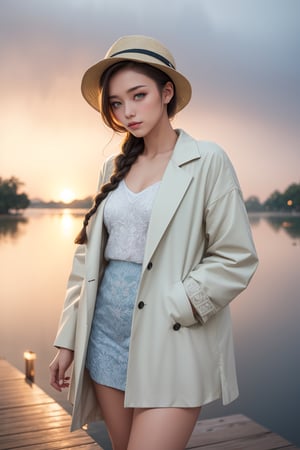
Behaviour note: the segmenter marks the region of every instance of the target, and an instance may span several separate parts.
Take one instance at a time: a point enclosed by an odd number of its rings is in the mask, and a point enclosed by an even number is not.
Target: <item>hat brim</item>
[[[99,85],[101,77],[106,70],[113,65],[119,62],[129,61],[133,61],[141,63],[145,63],[155,67],[168,75],[175,85],[177,101],[176,112],[178,112],[184,108],[190,101],[192,93],[192,89],[190,83],[185,76],[176,70],[158,63],[153,62],[153,58],[150,57],[146,58],[144,54],[141,59],[138,54],[136,57],[110,57],[102,60],[89,68],[84,74],[81,85],[81,91],[84,98],[95,110],[100,111],[99,104]]]

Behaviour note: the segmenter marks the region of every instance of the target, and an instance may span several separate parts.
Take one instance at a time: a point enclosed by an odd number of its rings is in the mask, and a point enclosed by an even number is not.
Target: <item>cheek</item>
[[[161,110],[163,103],[162,98],[158,96],[152,99],[150,99],[152,100],[143,104],[144,108],[151,113],[152,112],[154,113]]]
[[[118,121],[120,121],[121,117],[122,117],[121,110],[122,109],[115,109],[117,110],[112,110],[112,112],[111,113],[114,118]]]

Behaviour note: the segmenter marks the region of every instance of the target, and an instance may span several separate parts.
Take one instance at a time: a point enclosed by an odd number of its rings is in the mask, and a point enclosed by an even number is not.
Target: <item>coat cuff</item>
[[[197,282],[191,278],[187,278],[183,283],[187,295],[190,301],[196,310],[197,311],[198,319],[202,324],[206,323],[210,318],[216,314],[217,310],[215,306],[209,297],[206,293],[203,287]]]

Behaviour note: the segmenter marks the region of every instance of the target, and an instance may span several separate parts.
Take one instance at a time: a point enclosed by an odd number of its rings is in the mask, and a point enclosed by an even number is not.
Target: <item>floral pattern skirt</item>
[[[102,281],[99,287],[91,329],[87,351],[86,366],[90,373],[91,378],[97,383],[125,391],[129,347],[131,331],[132,316],[140,278],[142,265],[132,262],[111,260],[106,267]]]

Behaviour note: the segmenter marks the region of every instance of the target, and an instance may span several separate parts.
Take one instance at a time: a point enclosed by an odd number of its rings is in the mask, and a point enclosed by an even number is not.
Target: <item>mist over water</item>
[[[240,391],[240,397],[228,407],[222,407],[219,402],[203,407],[201,419],[239,413],[243,414],[300,446],[299,417],[298,405],[300,398],[300,360],[299,355],[300,329],[299,325],[300,313],[300,216],[274,216],[263,214],[249,216],[260,261],[259,268],[247,290],[232,302],[231,308],[233,320],[237,367]],[[50,395],[67,408],[66,393],[59,394],[48,385],[48,366],[55,353],[53,343],[61,309],[68,275],[71,265],[74,248],[73,240],[81,226],[83,212],[76,210],[36,210],[30,209],[22,217],[0,218],[0,296],[1,304],[0,327],[0,356],[24,372],[23,352],[28,349],[37,353],[35,382]]]

